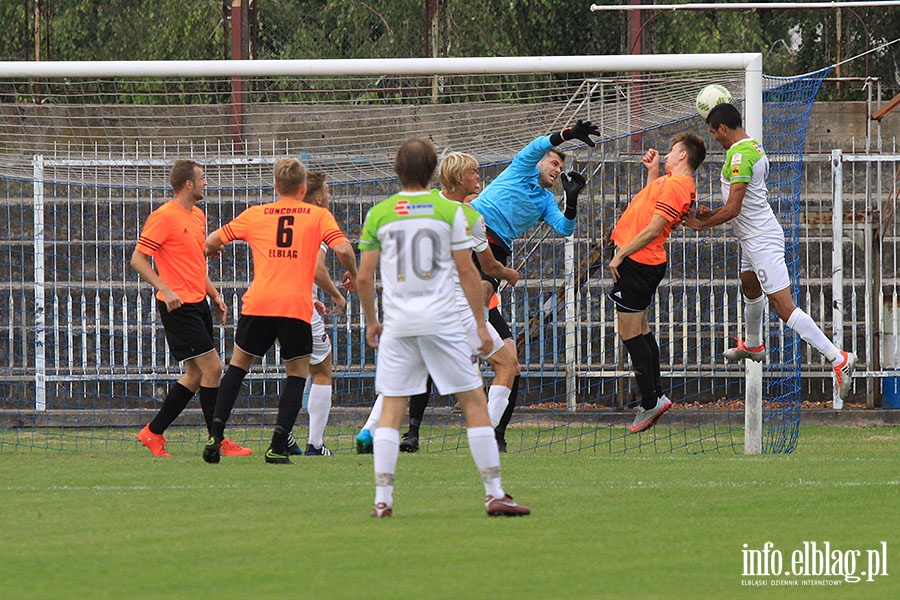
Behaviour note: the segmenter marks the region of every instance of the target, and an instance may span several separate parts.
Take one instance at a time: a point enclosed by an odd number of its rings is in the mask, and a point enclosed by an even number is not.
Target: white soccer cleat
[[[651,409],[644,409],[640,407],[630,428],[631,433],[637,433],[651,428],[664,413],[674,404],[664,395],[658,399],[656,405]]]
[[[489,516],[525,516],[530,514],[530,509],[523,505],[516,503],[510,495],[506,494],[503,498],[496,498],[487,494],[485,501],[485,508]]]
[[[840,366],[834,367],[835,385],[839,392],[839,396],[841,400],[846,399],[850,392],[852,387],[852,375],[858,361],[857,356],[851,352],[841,351],[841,355],[845,358]]]
[[[723,356],[726,360],[731,362],[748,359],[752,360],[756,362],[760,362],[766,357],[766,352],[764,344],[760,344],[758,348],[748,348],[740,338],[736,338],[738,342],[737,346],[724,351]]]

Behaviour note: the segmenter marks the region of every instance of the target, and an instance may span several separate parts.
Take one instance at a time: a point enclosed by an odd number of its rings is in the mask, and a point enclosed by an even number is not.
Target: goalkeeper
[[[538,137],[517,153],[510,165],[491,182],[471,204],[484,218],[487,236],[493,256],[506,267],[512,251],[512,241],[542,220],[563,237],[574,234],[578,195],[585,185],[585,178],[575,170],[564,174],[565,154],[556,147],[568,140],[578,139],[591,147],[595,145],[590,136],[599,136],[599,129],[588,121],[579,120],[576,124],[551,135]],[[506,451],[505,430],[515,407],[520,378],[516,375],[503,416],[494,430],[501,453]],[[497,298],[491,298],[489,320],[509,348],[517,355],[515,342],[509,327],[499,310]],[[565,192],[565,210],[560,210],[552,189],[557,179],[561,179]],[[481,271],[483,279],[491,284],[495,293],[500,282]],[[498,408],[490,407],[492,414]]]

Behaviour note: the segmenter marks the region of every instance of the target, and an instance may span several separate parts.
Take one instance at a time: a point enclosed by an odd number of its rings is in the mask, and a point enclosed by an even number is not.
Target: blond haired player
[[[272,440],[264,458],[268,464],[291,464],[287,448],[287,438],[299,412],[312,349],[313,288],[320,245],[324,242],[332,249],[353,278],[356,274],[356,261],[353,248],[327,209],[304,202],[306,190],[306,168],[296,159],[280,159],[274,166],[275,189],[278,197],[275,202],[251,207],[206,239],[207,256],[217,255],[227,243],[237,240],[247,241],[252,251],[254,278],[243,298],[241,314],[235,334],[235,344],[230,364],[222,379],[217,400],[211,435],[203,453],[204,461],[217,463],[226,424],[244,378],[255,360],[265,355],[275,342],[279,342],[287,376],[282,389]]]
[[[495,259],[487,241],[483,218],[465,202],[477,194],[481,186],[477,159],[472,155],[460,152],[449,152],[442,158],[439,168],[441,195],[462,205],[474,243],[473,250],[484,272],[492,277],[505,280],[514,286],[520,277],[518,272],[505,266]],[[486,354],[477,353],[479,341],[473,316],[457,277],[455,288],[461,321],[466,331],[472,351],[480,358],[485,360],[494,368],[495,376],[488,390],[488,409],[492,426],[496,427],[506,408],[515,377],[519,375],[519,365],[512,340],[503,340],[490,322],[486,324],[493,341],[490,351]],[[409,430],[403,435],[400,445],[400,452],[416,452],[419,448],[419,430],[431,393],[432,382],[429,378],[428,388],[425,392],[411,397],[409,412]],[[357,437],[357,451],[365,454],[367,446],[371,446],[371,431],[380,418],[382,399],[379,395],[368,421]]]

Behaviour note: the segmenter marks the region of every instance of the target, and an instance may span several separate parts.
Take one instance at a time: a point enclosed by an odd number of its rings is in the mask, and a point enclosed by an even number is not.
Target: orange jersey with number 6
[[[332,247],[347,240],[329,210],[300,201],[281,199],[275,202],[251,207],[217,231],[220,239],[226,244],[235,240],[244,240],[250,245],[253,258],[254,275],[252,283],[244,295],[241,313],[245,315],[288,317],[311,322],[313,310],[312,295],[318,250],[323,242]]]

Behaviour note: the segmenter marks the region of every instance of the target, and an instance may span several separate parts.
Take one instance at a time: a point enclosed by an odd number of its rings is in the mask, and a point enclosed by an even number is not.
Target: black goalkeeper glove
[[[577,171],[573,170],[568,173],[561,173],[561,179],[565,194],[565,207],[564,216],[568,219],[574,219],[577,214],[577,200],[579,192],[586,186],[586,179]]]
[[[588,137],[591,135],[599,136],[600,132],[598,128],[589,121],[578,120],[575,125],[565,128],[557,134],[551,134],[551,143],[556,146],[567,140],[576,139],[584,142],[591,147],[595,147],[595,142]]]

